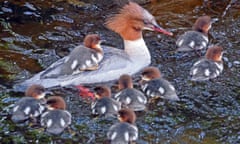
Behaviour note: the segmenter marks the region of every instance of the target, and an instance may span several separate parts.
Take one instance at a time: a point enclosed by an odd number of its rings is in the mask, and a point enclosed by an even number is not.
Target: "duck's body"
[[[161,77],[161,75],[159,69],[155,67],[146,67],[142,72],[142,76],[141,87],[144,93],[150,98],[159,98],[159,97],[164,99],[175,100],[179,100],[178,95],[177,97],[176,91],[173,85],[167,80]]]
[[[33,119],[39,116],[45,109],[46,108],[42,105],[44,104],[42,100],[40,99],[44,98],[45,94],[45,88],[40,85],[32,85],[27,89],[25,93],[26,97],[21,98],[20,100],[15,103],[13,108],[12,111],[12,116],[11,118],[13,122],[17,123],[22,122],[31,118],[33,118]]]
[[[144,93],[150,98],[155,98],[159,97],[165,99],[175,100],[179,100],[178,96],[177,95],[174,87],[170,82],[165,79],[161,78],[157,78],[152,80],[151,80],[145,83],[141,86]]]
[[[107,117],[112,117],[116,116],[118,111],[119,111],[121,107],[120,103],[111,98],[107,97],[103,97],[105,98],[102,98],[94,102],[91,107],[92,111],[92,114],[97,115],[101,115]]]
[[[117,113],[119,113],[118,118],[120,122],[115,124],[111,126],[107,133],[107,137],[111,144],[127,144],[132,143],[132,142],[137,140],[138,136],[138,129],[135,124],[136,116],[133,110],[129,109],[122,109]]]
[[[65,128],[67,128],[71,123],[71,115],[66,109],[66,105],[64,99],[59,96],[50,96],[52,97],[48,98],[46,103],[49,110],[45,112],[41,115],[41,126],[45,127],[48,133],[57,135],[63,132]]]
[[[111,140],[111,144],[129,144],[129,141],[135,141],[138,137],[138,129],[135,125],[127,123],[128,122],[120,122],[122,123],[117,123],[110,127],[109,132],[108,130],[108,135],[107,135],[109,140]]]
[[[140,91],[134,88],[133,87],[132,79],[130,75],[125,74],[121,76],[120,77],[118,82],[119,92],[113,97],[118,101],[122,103],[120,104],[124,107],[132,109],[135,111],[140,111],[144,110],[146,106],[145,106],[147,102],[147,99],[144,94]]]
[[[180,35],[176,42],[177,47],[178,47],[177,51],[195,51],[199,50],[206,49],[209,41],[208,38],[208,32],[211,27],[211,18],[208,16],[202,16],[197,19],[193,27],[193,30],[185,32],[184,34]]]
[[[99,63],[99,69],[92,71],[86,71],[73,75],[68,75],[56,77],[57,76],[51,77],[51,75],[54,75],[60,71],[63,63],[69,58],[65,57],[52,64],[49,68],[37,74],[31,78],[15,86],[15,90],[20,91],[22,90],[32,83],[36,83],[41,84],[46,88],[50,87],[71,85],[88,84],[105,82],[118,79],[120,75],[124,74],[128,74],[130,75],[134,74],[151,63],[151,57],[148,49],[142,36],[142,30],[147,29],[161,32],[165,34],[172,35],[172,33],[166,31],[159,27],[156,22],[153,16],[147,11],[135,3],[130,2],[130,3],[122,8],[119,13],[108,19],[106,23],[107,27],[112,30],[119,34],[123,38],[124,44],[124,50],[122,50],[110,47],[103,46],[104,59]]]
[[[61,110],[57,109],[55,110],[51,110],[46,112],[42,114],[41,119],[41,126],[46,127],[46,131],[49,133],[53,134],[57,134],[55,135],[62,133],[66,127],[71,124],[71,114],[67,111],[65,110]]]
[[[190,31],[186,32],[178,38],[176,43],[178,48],[178,51],[188,51],[201,50],[206,48],[208,44],[208,40],[209,42],[207,35],[204,35],[203,33],[196,31]]]
[[[191,79],[193,81],[203,81],[207,80],[212,79],[220,75],[220,74],[223,70],[223,66],[222,57],[223,50],[222,47],[214,46],[209,48],[208,49],[205,57],[201,59],[196,62],[195,62],[190,71]]]
[[[96,101],[92,103],[91,107],[92,111],[92,114],[97,115],[101,115],[107,117],[111,116],[112,117],[116,116],[118,112],[121,108],[121,104],[115,100],[111,98],[111,89],[106,86],[99,86],[94,89],[95,93],[95,97],[98,99]]]
[[[41,101],[36,99],[32,97],[25,97],[21,99],[16,103],[15,103],[14,107],[12,111],[13,113],[11,118],[13,122],[17,123],[22,122],[29,119],[30,118],[35,118],[39,116],[45,109],[45,108],[41,103]]]

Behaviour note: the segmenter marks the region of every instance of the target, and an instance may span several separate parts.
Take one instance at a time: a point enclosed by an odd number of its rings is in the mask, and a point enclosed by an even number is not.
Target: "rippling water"
[[[173,37],[166,36],[153,32],[144,32],[144,37],[152,55],[152,65],[160,68],[165,78],[170,80],[175,86],[181,101],[177,102],[172,102],[165,100],[158,100],[149,106],[146,112],[138,113],[137,125],[139,129],[139,139],[137,143],[143,144],[147,143],[194,144],[202,143],[206,144],[223,143],[230,144],[240,143],[240,61],[239,57],[240,53],[240,2],[236,0],[210,0],[199,1],[193,0],[154,0],[153,2],[141,5],[153,13],[161,26],[175,33]],[[116,10],[119,1],[110,3],[106,0],[100,2],[96,0],[88,1],[60,0],[55,2],[49,1],[30,2],[18,1],[1,1],[0,14],[0,27],[1,31],[0,38],[0,113],[1,117],[0,122],[0,142],[5,143],[71,143],[75,142],[86,143],[104,143],[109,126],[116,121],[114,118],[93,118],[90,113],[90,102],[78,96],[78,91],[73,88],[57,88],[51,90],[56,94],[64,97],[68,105],[68,110],[73,114],[73,122],[70,128],[61,135],[54,137],[44,133],[42,129],[38,126],[29,126],[28,123],[18,124],[11,123],[9,112],[14,102],[23,96],[23,93],[16,93],[11,90],[13,84],[26,79],[45,68],[58,59],[68,54],[74,46],[82,42],[84,36],[89,33],[97,33],[107,40],[106,44],[122,48],[121,40],[119,36],[105,28],[103,24],[105,18]],[[217,44],[222,46],[227,53],[224,56],[224,71],[219,77],[213,80],[199,83],[190,81],[188,76],[190,67],[199,57],[193,55],[189,57],[184,57],[180,54],[175,53],[176,46],[175,45],[176,38],[185,31],[191,29],[193,23],[200,15],[210,15],[215,21],[209,34],[210,40],[210,44]],[[114,93],[114,82],[106,84],[112,87]],[[137,86],[138,74],[134,79],[136,88]],[[90,90],[94,86],[89,86]]]

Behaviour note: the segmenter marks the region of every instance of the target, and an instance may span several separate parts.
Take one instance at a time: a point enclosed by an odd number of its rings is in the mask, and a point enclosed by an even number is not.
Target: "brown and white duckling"
[[[121,107],[121,104],[115,100],[111,98],[111,91],[109,87],[105,86],[99,86],[95,88],[94,89],[95,93],[95,97],[98,99],[96,101],[92,103],[91,107],[92,111],[92,114],[97,115],[102,115],[107,116],[105,117],[112,116],[117,115],[117,114]]]
[[[135,124],[136,118],[136,116],[133,110],[129,109],[121,109],[118,113],[118,118],[120,122],[115,124],[111,126],[107,133],[107,138],[110,142],[112,144],[128,144],[132,142],[137,140],[138,138],[138,129]]]
[[[148,67],[144,69],[143,70],[141,74],[142,78],[141,85],[141,87],[144,93],[150,98],[155,98],[159,97],[164,99],[175,100],[179,100],[178,95],[177,97],[176,91],[174,87],[170,82],[165,79],[161,77],[161,74],[158,68],[154,67]]]
[[[45,97],[45,89],[43,86],[39,85],[32,85],[26,90],[25,95],[26,96],[22,98],[14,104],[14,106],[12,110],[12,116],[11,118],[14,123],[22,122],[29,119],[29,118],[33,118],[34,119],[40,115],[44,110],[45,109],[41,100],[42,99]]]
[[[73,75],[81,72],[84,71],[94,70],[98,69],[99,61],[100,63],[103,58],[103,54],[104,55],[101,45],[100,45],[102,41],[99,36],[100,35],[94,34],[88,34],[84,39],[83,45],[80,45],[76,47],[71,51],[69,55],[64,58],[64,62],[59,63],[59,65],[52,66],[49,70],[44,72],[43,75],[46,75],[43,77],[56,77],[68,75]],[[55,69],[57,70],[53,73],[49,72],[53,69]]]
[[[210,30],[212,22],[211,23],[211,18],[208,16],[202,16],[198,18],[193,26],[193,30],[192,31],[188,31],[186,32],[177,39],[176,44],[178,48],[177,51],[192,51],[206,49],[209,41],[208,38],[208,31]]]
[[[66,104],[63,98],[59,96],[52,96],[48,98],[46,103],[47,105],[48,111],[47,111],[41,115],[41,126],[45,127],[47,132],[56,135],[62,133],[66,127],[68,127],[71,123],[71,114],[66,110]]]
[[[140,91],[134,88],[133,89],[133,84],[132,79],[130,75],[125,74],[119,77],[118,85],[120,92],[117,93],[114,97],[117,101],[121,102],[122,106],[124,106],[128,108],[133,109],[135,111],[141,111],[145,109],[146,107],[147,99],[144,94]]]
[[[190,71],[191,79],[193,81],[202,81],[212,79],[220,75],[220,74],[223,70],[223,63],[222,58],[223,52],[223,48],[219,46],[213,46],[209,48],[208,47],[207,53],[206,51],[205,57],[201,59],[196,62],[195,62]]]

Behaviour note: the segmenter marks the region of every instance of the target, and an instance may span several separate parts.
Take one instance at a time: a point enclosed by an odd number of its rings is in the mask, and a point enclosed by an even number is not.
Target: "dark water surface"
[[[173,102],[165,100],[157,100],[149,105],[146,112],[138,113],[137,125],[139,129],[139,139],[136,143],[143,144],[147,143],[152,144],[160,143],[173,144],[216,144],[220,143],[229,144],[235,144],[240,143],[240,42],[240,2],[237,0],[208,0],[156,0],[153,2],[142,5],[154,15],[161,26],[175,33],[173,37],[169,37],[153,32],[144,32],[144,37],[152,56],[152,65],[160,68],[165,78],[169,80],[174,84],[181,101],[177,102]],[[117,120],[114,118],[94,118],[90,113],[90,101],[80,97],[77,90],[73,88],[56,88],[51,90],[57,95],[63,96],[67,102],[68,108],[73,117],[71,127],[61,135],[57,136],[53,136],[46,134],[42,128],[36,125],[29,125],[27,122],[22,124],[15,124],[11,122],[9,112],[15,102],[25,94],[12,91],[12,86],[16,83],[26,79],[45,68],[58,59],[68,54],[71,49],[76,45],[82,42],[85,35],[89,33],[99,33],[106,41],[106,45],[122,48],[121,40],[119,36],[105,28],[103,24],[106,17],[117,10],[118,2],[110,2],[106,0],[100,1],[95,0],[89,1],[68,0],[46,1],[6,1],[0,2],[0,117],[0,143],[87,143],[92,144],[97,143],[101,144],[105,141],[107,130]],[[224,70],[222,74],[214,80],[203,82],[191,82],[189,79],[189,71],[192,65],[199,57],[193,54],[188,57],[175,53],[176,46],[175,45],[176,38],[185,31],[190,29],[195,20],[201,15],[210,15],[215,21],[209,34],[210,40],[210,44],[217,44],[222,46],[227,51],[224,55]],[[111,82],[106,84],[112,87],[114,93],[115,82]],[[139,80],[138,73],[134,79],[136,87],[138,87],[137,81]]]

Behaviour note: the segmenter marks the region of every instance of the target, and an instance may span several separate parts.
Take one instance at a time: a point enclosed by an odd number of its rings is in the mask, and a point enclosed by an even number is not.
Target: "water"
[[[201,143],[206,144],[222,143],[227,144],[240,143],[240,125],[239,121],[240,117],[240,61],[239,57],[240,53],[240,3],[236,0],[211,1],[181,0],[173,0],[175,1],[163,0],[156,1],[142,5],[154,15],[161,26],[173,32],[173,37],[166,36],[153,32],[144,32],[144,37],[152,55],[152,65],[160,68],[165,78],[169,80],[174,84],[181,101],[177,102],[172,102],[165,100],[158,100],[153,103],[148,105],[148,109],[145,112],[137,113],[138,118],[136,123],[139,129],[139,139],[136,143],[143,144],[147,143],[152,144],[158,143],[175,144],[197,144]],[[62,135],[56,136],[47,135],[42,128],[38,126],[32,126],[27,123],[19,124],[15,124],[11,122],[9,112],[12,106],[23,94],[12,91],[13,84],[28,78],[45,68],[58,59],[68,54],[74,46],[82,42],[85,35],[89,33],[95,33],[99,34],[106,40],[108,45],[122,48],[121,40],[119,36],[104,27],[104,20],[109,14],[114,12],[118,6],[119,2],[100,1],[76,1],[72,0],[64,1],[60,0],[55,2],[37,1],[30,2],[18,1],[2,1],[0,12],[0,27],[1,31],[0,38],[0,112],[1,117],[0,122],[0,139],[1,143],[71,143],[75,142],[82,143],[102,143],[106,142],[106,135],[108,128],[117,120],[113,118],[106,119],[104,118],[94,118],[90,113],[90,101],[82,98],[76,89],[70,87],[66,88],[58,88],[52,89],[54,94],[62,96],[66,100],[69,110],[73,116],[72,125]],[[175,53],[176,46],[175,45],[176,38],[185,31],[190,29],[197,17],[205,14],[210,15],[215,21],[209,34],[211,44],[217,44],[222,46],[226,52],[224,55],[224,72],[216,79],[204,82],[191,82],[188,75],[191,66],[199,57],[194,54],[189,57],[184,57],[180,54]],[[134,77],[135,85],[138,88],[139,73]],[[115,82],[107,83],[116,93],[115,86]],[[89,86],[91,90],[94,86]]]

